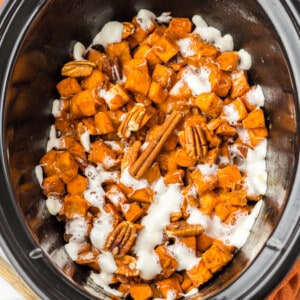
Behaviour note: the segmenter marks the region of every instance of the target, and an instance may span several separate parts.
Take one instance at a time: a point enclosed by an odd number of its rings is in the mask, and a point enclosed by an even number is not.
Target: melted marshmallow
[[[137,22],[144,31],[148,31],[154,24],[154,20],[155,22],[156,17],[154,13],[150,11],[145,9],[140,9],[136,17]]]
[[[113,257],[112,253],[108,252],[102,252],[99,256],[99,265],[101,270],[100,273],[91,272],[90,278],[94,281],[94,283],[102,287],[108,292],[114,295],[120,297],[124,295],[120,292],[116,290],[109,287],[109,285],[111,282],[113,278],[113,273],[116,271],[117,267]]]
[[[179,50],[182,56],[184,57],[188,57],[192,56],[196,54],[196,52],[192,47],[191,39],[188,36],[187,38],[183,38],[178,40],[177,43],[178,47],[179,45]]]
[[[241,48],[238,52],[239,60],[238,69],[243,70],[249,70],[251,68],[252,64],[252,60],[251,56],[246,50],[242,49]]]
[[[42,165],[37,165],[35,168],[35,175],[37,179],[40,186],[42,186],[43,180],[43,170],[41,166]]]
[[[85,47],[82,43],[78,42],[77,41],[74,45],[73,50],[73,57],[75,61],[81,61],[86,59],[84,57],[86,53],[86,49]]]
[[[121,175],[120,182],[129,187],[131,187],[135,190],[141,189],[147,187],[148,185],[148,184],[147,180],[143,179],[138,180],[133,177],[129,174],[129,167],[127,167],[122,173]]]
[[[61,114],[61,101],[56,99],[56,100],[53,101],[52,110],[52,112],[51,112],[54,117],[59,117]]]
[[[240,120],[240,116],[238,111],[233,103],[231,103],[229,104],[224,106],[223,109],[224,114],[223,118],[231,125],[236,125],[239,120]]]
[[[47,144],[47,148],[46,150],[47,152],[54,148],[61,148],[61,141],[60,139],[56,137],[56,130],[55,125],[51,125],[50,129],[49,138]]]
[[[252,88],[246,93],[246,98],[249,104],[254,105],[258,107],[260,107],[264,106],[265,98],[263,92],[263,91],[260,85],[257,85]]]
[[[157,22],[160,23],[164,23],[166,24],[170,23],[170,22],[172,19],[171,13],[169,12],[163,12],[160,16],[156,17]]]
[[[77,216],[77,217],[73,219],[66,222],[65,229],[65,233],[71,236],[69,240],[69,242],[81,243],[85,241],[87,234],[87,224],[85,219],[81,216]]]
[[[90,144],[90,134],[88,130],[85,130],[80,136],[80,140],[81,144],[86,152],[89,152],[90,150],[91,145]]]
[[[95,37],[92,44],[95,45],[101,45],[105,48],[110,44],[114,43],[118,43],[122,41],[123,25],[121,22],[116,21],[112,21],[107,23],[106,23],[101,30]]]
[[[49,196],[46,200],[46,205],[48,210],[51,215],[57,215],[60,210],[62,206],[62,203],[60,199],[55,197],[56,196]]]
[[[180,188],[176,185],[170,185],[166,186],[163,181],[163,178],[161,178],[151,186],[155,192],[154,200],[148,210],[148,214],[141,220],[141,223],[144,227],[138,235],[134,248],[134,250],[138,258],[137,261],[137,267],[141,272],[141,277],[145,279],[149,280],[159,273],[161,268],[158,261],[156,253],[153,251],[156,246],[160,244],[163,238],[163,228],[170,223],[170,214],[176,212],[180,211],[180,209],[183,197],[181,193]],[[149,265],[148,261],[152,261]]]
[[[231,35],[230,34],[226,34],[223,36],[221,36],[221,32],[217,29],[211,26],[208,26],[201,16],[197,15],[193,16],[192,21],[195,25],[195,29],[194,29],[193,33],[200,35],[200,37],[208,43],[212,44],[219,48],[221,52],[230,51],[232,51],[234,47],[233,39]]]

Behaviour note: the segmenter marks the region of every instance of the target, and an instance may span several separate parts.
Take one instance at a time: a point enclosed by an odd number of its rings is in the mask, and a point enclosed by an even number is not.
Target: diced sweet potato
[[[168,298],[168,294],[170,293],[171,294],[173,299],[178,299],[181,297],[182,291],[180,284],[177,278],[176,277],[172,277],[167,279],[159,281],[156,284],[160,292],[162,297],[166,299]]]
[[[183,236],[185,237],[180,237],[178,238],[179,242],[183,244],[188,248],[195,254],[196,254],[196,236]]]
[[[230,165],[218,170],[217,172],[218,186],[222,188],[234,188],[237,184],[241,182],[242,178],[241,174],[237,166],[235,165]]]
[[[234,118],[234,120],[232,121],[237,122],[243,120],[247,117],[248,113],[243,101],[239,98],[231,102],[231,104],[223,106],[222,117],[224,114],[227,118],[228,119]]]
[[[260,127],[262,128],[258,128],[248,129],[247,131],[251,145],[254,147],[256,146],[264,140],[268,135],[268,131],[266,127]]]
[[[127,195],[127,196],[129,200],[144,203],[152,203],[153,199],[154,192],[153,191],[151,188],[147,187],[148,188],[144,188],[135,190],[131,193]]]
[[[58,175],[66,184],[68,183],[76,177],[78,173],[78,165],[73,157],[70,153],[70,152],[65,151],[67,152],[61,152],[57,153],[56,157],[55,166],[54,165],[55,170]]]
[[[162,273],[165,278],[167,278],[171,276],[177,268],[178,264],[177,260],[173,257],[165,246],[161,245],[155,249],[156,254],[158,255],[160,264],[162,268]]]
[[[200,200],[200,210],[204,213],[210,215],[212,215],[213,212],[216,204],[218,200],[218,196],[214,193],[213,192],[209,192],[201,195]]]
[[[127,91],[125,90],[123,86],[119,84],[114,84],[116,85],[112,85],[108,91],[104,89],[99,89],[99,94],[100,98],[104,99],[110,110],[117,110],[122,107],[127,103],[130,101],[130,97]]]
[[[144,43],[139,46],[134,55],[134,58],[145,58],[147,61],[148,65],[151,71],[155,66],[156,64],[160,64],[161,63],[161,59],[156,55],[153,48],[147,44],[145,43]]]
[[[215,214],[223,221],[227,218],[231,211],[232,206],[231,205],[230,203],[225,203],[225,202],[223,203],[218,203],[215,208]]]
[[[203,253],[202,258],[203,261],[208,269],[213,273],[217,272],[219,270],[224,266],[230,261],[232,260],[233,256],[232,254],[225,246],[221,247],[220,244],[213,243],[213,244],[208,250]]]
[[[108,82],[108,79],[106,75],[102,72],[97,69],[95,69],[90,76],[87,77],[82,80],[81,85],[83,89],[90,89],[98,87],[101,87],[103,84]]]
[[[197,264],[193,267],[191,269],[187,270],[187,274],[191,280],[194,286],[194,287],[198,287],[206,282],[210,279],[211,279],[213,275],[212,273],[207,267],[202,259],[200,259],[198,264]]]
[[[204,113],[213,117],[214,118],[218,117],[221,112],[223,105],[223,101],[213,92],[209,92],[211,93],[203,93],[198,96],[195,101],[195,105],[200,108],[200,110]]]
[[[243,120],[243,127],[249,129],[264,127],[265,126],[265,122],[264,113],[262,109],[258,109],[249,113],[247,117]]]
[[[232,81],[230,75],[223,71],[219,69],[212,69],[210,73],[209,78],[211,85],[211,90],[216,93],[219,97],[224,97],[228,95],[230,90],[232,87]]]
[[[241,96],[249,90],[250,88],[247,77],[245,72],[241,70],[236,70],[238,71],[234,71],[231,75],[232,84],[231,91],[231,98],[235,98]]]
[[[166,185],[171,184],[178,184],[182,186],[183,186],[183,178],[185,174],[185,171],[182,169],[176,169],[178,170],[171,171],[167,173],[164,177],[164,182]]]
[[[165,34],[169,36],[174,39],[178,39],[186,37],[191,31],[192,29],[192,25],[191,21],[187,18],[183,18],[173,17],[167,29]]]
[[[145,179],[151,184],[155,182],[155,181],[161,177],[161,174],[159,166],[157,162],[156,161],[146,173],[144,176]]]
[[[100,111],[95,116],[95,126],[98,134],[106,134],[115,131],[114,127],[110,118],[107,112],[103,111],[104,112]]]
[[[148,94],[148,97],[155,103],[163,103],[166,99],[168,96],[168,92],[160,83],[153,81],[152,80]]]
[[[67,190],[69,194],[74,195],[80,195],[82,196],[87,187],[88,181],[87,183],[87,178],[84,177],[78,174],[78,175],[67,184]]]
[[[171,69],[163,65],[159,64],[157,64],[154,69],[152,75],[152,80],[161,84],[162,87],[167,87],[170,83],[171,78],[173,75],[173,73]]]
[[[85,199],[78,195],[69,195],[64,198],[63,210],[63,214],[69,219],[75,218],[77,215],[84,217],[86,216],[87,210],[89,206],[89,204]]]
[[[80,92],[76,94],[72,97],[71,102],[70,110],[72,117],[77,118],[81,118],[87,116],[91,116],[95,115],[96,111],[95,102],[94,96],[92,90],[88,89]]]
[[[185,271],[183,274],[183,279],[184,277],[182,284],[181,282],[181,287],[184,293],[188,293],[190,290],[194,289],[194,288],[193,284],[191,280]]]
[[[131,297],[134,299],[132,300],[146,300],[151,299],[153,295],[151,287],[147,284],[146,283],[142,283],[138,284],[139,283],[133,283],[135,284],[131,284],[129,292]]]
[[[56,159],[57,151],[55,150],[51,150],[44,154],[43,156],[40,160],[40,165],[41,165],[46,176],[50,176],[56,174],[56,172],[54,168]]]
[[[156,55],[165,63],[166,63],[173,57],[178,53],[178,45],[171,39],[168,36],[164,35],[154,44],[153,48]]]
[[[220,201],[222,202],[226,202],[236,206],[244,206],[247,204],[247,200],[246,195],[247,197],[247,192],[244,190],[235,190],[237,191],[225,192],[220,193]]]
[[[156,43],[159,38],[163,36],[167,28],[165,25],[161,25],[157,27],[153,32],[149,34],[145,40],[145,44],[146,43],[151,46],[152,46]]]
[[[204,233],[200,234],[202,235],[197,235],[196,238],[196,243],[197,251],[202,252],[203,252],[210,248],[214,240],[213,238],[209,236]]]
[[[126,78],[125,88],[133,92],[140,93],[144,95],[147,95],[149,88],[150,88],[151,80],[150,76],[148,72],[147,61],[145,58],[135,58],[124,63],[124,71]]]
[[[122,41],[118,43],[112,43],[107,46],[106,51],[106,52],[112,60],[113,59],[116,57],[122,62],[131,59],[131,57],[129,45],[127,41]]]
[[[227,52],[224,52],[219,55],[216,60],[219,65],[220,69],[226,71],[234,71],[238,68],[237,67],[239,60],[239,56],[237,52],[235,51],[231,51]]]
[[[81,91],[81,88],[76,78],[69,77],[60,81],[56,86],[57,90],[61,97],[68,97],[73,95]]]
[[[235,128],[235,127],[232,126],[228,124],[228,122],[224,120],[220,125],[215,132],[217,135],[226,136],[231,136],[231,137],[235,136],[237,132]]]
[[[176,164],[182,167],[191,167],[195,165],[197,161],[195,157],[192,157],[189,155],[187,153],[184,149],[179,149],[176,151],[175,158]]]
[[[138,203],[134,202],[130,203],[127,203],[121,204],[121,209],[124,216],[127,221],[134,222],[138,220],[144,215],[144,211],[140,206]]]
[[[48,196],[52,194],[59,195],[64,195],[65,191],[65,186],[64,182],[60,179],[58,175],[52,175],[48,177],[45,177],[43,180],[42,187],[44,195]]]
[[[96,163],[101,163],[105,169],[110,169],[118,165],[119,165],[120,161],[116,159],[116,155],[115,152],[102,141],[100,140],[93,142],[91,148],[89,155],[89,161]]]
[[[201,195],[207,192],[211,191],[216,187],[217,183],[217,179],[215,176],[211,175],[203,175],[199,169],[195,169],[191,174],[191,178],[192,178],[197,188],[198,194]]]

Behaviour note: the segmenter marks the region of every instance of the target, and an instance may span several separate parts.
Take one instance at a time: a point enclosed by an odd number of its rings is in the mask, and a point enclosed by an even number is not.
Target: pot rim
[[[282,214],[281,219],[261,252],[243,274],[212,298],[214,299],[262,299],[269,294],[287,273],[299,256],[300,240],[300,171],[298,165],[298,156],[292,187],[290,193],[290,198]],[[12,228],[9,217],[0,206],[0,244],[11,263],[24,280],[42,299],[68,299],[76,297],[76,299],[87,299],[87,294],[79,289],[75,289],[71,281],[67,280],[57,268],[51,264],[46,256],[33,254],[40,253],[34,240],[25,225],[19,210],[16,206],[10,209],[17,217]],[[43,0],[38,2],[11,0],[5,6],[0,19],[0,48],[3,56],[0,62],[0,75],[4,80],[0,91],[1,103],[0,112],[3,117],[3,100],[6,94],[7,84],[11,71],[8,66],[12,65],[16,54],[24,36],[32,21],[45,5],[47,1]],[[295,96],[299,103],[300,79],[300,58],[297,51],[300,47],[300,5],[295,1],[289,0],[271,1],[257,0],[269,17],[283,44],[289,61],[289,66],[292,73],[296,92]],[[8,167],[7,158],[2,139],[0,143],[1,151],[1,160],[0,175],[6,179],[0,182],[0,192],[3,198],[14,199],[8,178]],[[257,265],[264,266],[264,272],[257,274]],[[2,137],[4,132],[4,117],[0,126]],[[56,286],[55,290],[49,288],[49,282],[55,282]],[[21,236],[27,239],[20,239],[13,234],[18,231]],[[296,110],[297,119],[299,119],[298,110]],[[48,278],[42,275],[44,271]],[[57,284],[57,277],[61,279]],[[38,267],[34,260],[39,262]],[[297,155],[299,150],[297,145]]]

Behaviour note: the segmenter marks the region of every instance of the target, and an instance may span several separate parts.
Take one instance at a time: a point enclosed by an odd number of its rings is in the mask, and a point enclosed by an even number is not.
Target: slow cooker
[[[267,162],[268,180],[268,189],[264,199],[264,205],[254,226],[253,231],[244,247],[239,251],[231,264],[190,299],[263,299],[271,292],[287,273],[299,255],[300,243],[300,196],[299,145],[300,37],[300,2],[290,0],[263,0],[233,1],[219,0],[153,1],[135,0],[126,1],[112,0],[76,0],[72,1],[58,0],[10,0],[5,4],[0,21],[0,34],[1,122],[1,146],[0,217],[1,245],[14,267],[31,288],[43,299],[110,299],[99,287],[92,286],[87,280],[88,270],[72,265],[63,249],[63,226],[49,215],[34,169],[45,151],[52,118],[51,114],[52,102],[58,95],[54,86],[60,77],[60,68],[66,62],[76,40],[88,45],[106,22],[110,20],[128,21],[143,7],[158,14],[171,11],[173,16],[190,17],[198,13],[212,26],[232,35],[237,49],[244,48],[252,55],[253,65],[249,73],[249,80],[262,86],[266,100],[265,107],[269,129]]]

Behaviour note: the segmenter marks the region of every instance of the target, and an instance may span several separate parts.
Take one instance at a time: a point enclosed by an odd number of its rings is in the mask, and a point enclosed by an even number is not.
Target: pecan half
[[[122,138],[126,139],[130,137],[132,131],[137,131],[144,126],[149,119],[150,119],[151,115],[147,113],[147,111],[146,107],[142,104],[135,104],[132,109],[128,112],[126,116],[120,125],[118,129],[118,135]]]
[[[129,252],[135,241],[136,237],[136,229],[133,223],[132,223],[128,221],[124,221],[120,223],[119,223],[117,227],[115,229],[108,237],[105,244],[104,249],[106,251],[111,251],[114,256],[117,257],[121,257],[125,255],[125,254]]]
[[[89,76],[93,71],[96,66],[94,63],[86,60],[82,61],[71,61],[67,63],[62,67],[61,72],[62,76],[75,77],[80,77]]]
[[[199,224],[190,224],[184,221],[176,221],[178,222],[173,222],[168,225],[164,227],[164,232],[169,236],[183,237],[186,236],[192,236],[201,234],[204,230],[203,226]]]
[[[208,151],[208,147],[206,137],[204,132],[200,124],[195,124],[191,125],[187,125],[185,128],[185,149],[188,154],[192,157],[197,159],[198,160],[206,156]]]

